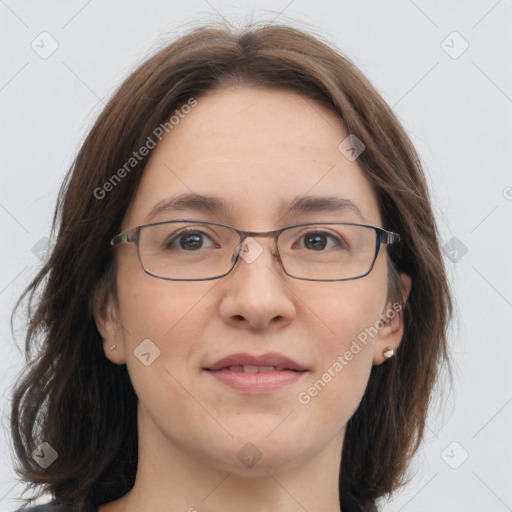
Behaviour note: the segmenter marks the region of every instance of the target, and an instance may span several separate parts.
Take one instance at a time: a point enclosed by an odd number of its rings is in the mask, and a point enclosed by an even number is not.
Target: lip
[[[265,393],[278,390],[301,379],[309,371],[290,358],[277,353],[269,353],[258,356],[254,356],[244,353],[238,353],[223,358],[203,370],[220,382],[240,391],[251,394]],[[263,367],[272,367],[276,368],[270,371],[266,368],[262,373],[252,373],[256,369],[251,368],[251,373],[244,372],[241,366]]]
[[[282,368],[287,370],[300,371],[306,371],[306,368],[302,367],[299,363],[279,353],[268,353],[258,356],[254,356],[247,353],[235,353],[221,359],[205,368],[207,370],[216,371],[233,366],[273,366],[277,368]]]

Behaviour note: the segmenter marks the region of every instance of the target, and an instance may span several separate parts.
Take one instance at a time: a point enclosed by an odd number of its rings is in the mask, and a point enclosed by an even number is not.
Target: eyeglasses
[[[374,266],[381,244],[393,244],[401,242],[399,234],[369,225],[341,222],[310,222],[292,225],[275,231],[261,232],[242,231],[221,223],[198,220],[172,220],[143,225],[123,231],[112,238],[109,245],[114,246],[124,243],[134,243],[137,248],[138,257],[146,273],[157,278],[179,281],[193,281],[218,279],[230,273],[240,258],[251,264],[264,249],[254,238],[259,237],[275,237],[275,256],[288,276],[298,279],[316,281],[339,281],[357,279],[368,275]]]

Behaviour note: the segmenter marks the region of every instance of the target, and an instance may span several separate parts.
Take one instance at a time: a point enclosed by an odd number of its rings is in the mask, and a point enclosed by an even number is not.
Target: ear
[[[92,311],[96,326],[103,341],[103,347],[106,357],[112,362],[119,365],[126,363],[125,350],[125,343],[122,325],[120,318],[118,303],[113,294],[112,290],[108,288],[105,281],[100,281],[96,286],[93,293],[93,300]],[[114,345],[115,349],[111,349]]]
[[[379,331],[376,341],[373,362],[374,365],[379,365],[388,360],[383,354],[389,346],[396,352],[402,340],[404,328],[403,317],[403,308],[407,301],[412,285],[412,281],[409,275],[402,273],[399,276],[399,286],[402,298],[402,303],[394,303],[388,302],[382,314],[382,327]]]

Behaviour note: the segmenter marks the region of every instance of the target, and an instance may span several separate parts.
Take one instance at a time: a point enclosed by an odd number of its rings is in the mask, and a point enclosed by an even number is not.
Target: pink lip
[[[278,353],[269,353],[259,356],[255,356],[245,353],[236,353],[223,358],[204,369],[215,371],[232,366],[246,365],[257,366],[273,366],[277,368],[282,369],[301,371],[305,371],[306,369],[296,362],[289,358]]]
[[[262,393],[276,390],[282,387],[295,382],[301,378],[307,371],[301,365],[290,359],[277,353],[270,353],[256,357],[249,354],[244,354],[240,353],[231,355],[222,359],[205,369],[209,374],[226,385],[241,391],[252,394]],[[275,370],[258,373],[245,373],[241,366],[275,367]]]

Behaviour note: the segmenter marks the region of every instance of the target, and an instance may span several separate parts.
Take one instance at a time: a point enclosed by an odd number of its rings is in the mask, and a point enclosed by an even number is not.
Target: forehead
[[[356,161],[349,161],[337,148],[349,134],[336,114],[318,103],[292,92],[254,87],[238,87],[213,90],[197,99],[197,105],[175,117],[173,127],[156,147],[145,169],[138,191],[125,217],[124,227],[146,223],[156,204],[183,194],[218,196],[227,207],[222,210],[223,218],[215,214],[216,219],[231,223],[238,221],[240,227],[247,229],[264,229],[286,210],[285,205],[305,196],[324,197],[337,197],[354,202],[367,220],[376,223],[380,222],[377,199],[373,189]],[[169,211],[164,218],[178,218]],[[192,214],[193,210],[183,209],[179,212]]]

